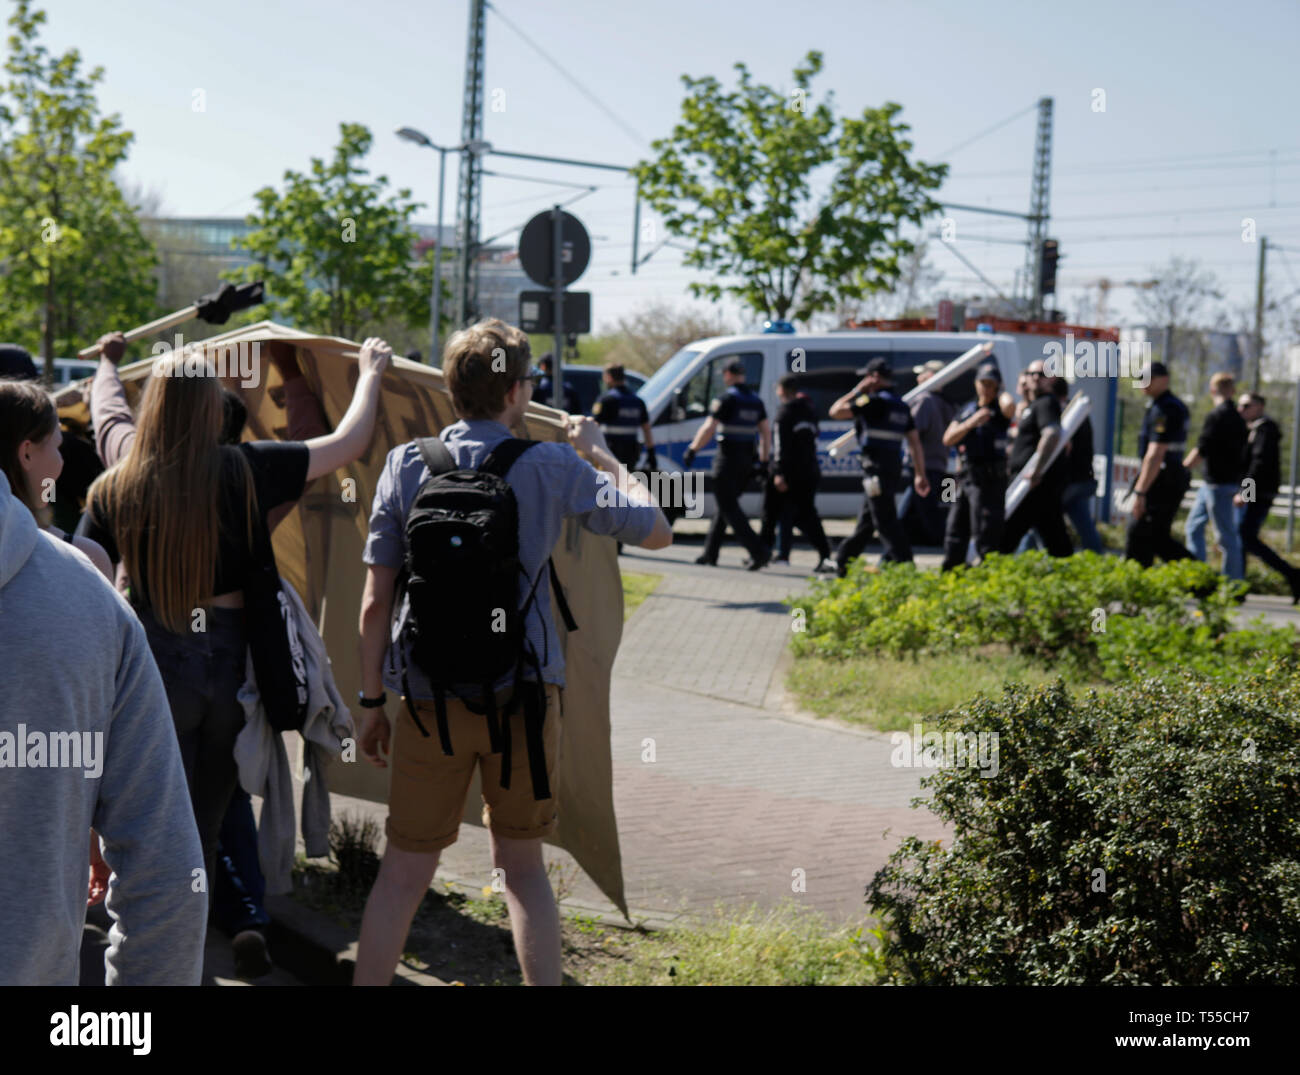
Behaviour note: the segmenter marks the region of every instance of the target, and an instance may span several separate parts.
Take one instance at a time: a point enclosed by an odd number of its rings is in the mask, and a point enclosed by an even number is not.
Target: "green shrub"
[[[1009,685],[1000,699],[980,698],[944,717],[945,730],[998,735],[998,775],[988,780],[975,768],[943,768],[924,778],[934,812],[955,829],[950,848],[908,837],[869,884],[867,900],[887,925],[886,964],[895,981],[936,984],[1300,984],[1300,745],[1297,740],[1300,687],[1289,678],[1276,687],[1268,675],[1229,686],[1188,676],[1179,682],[1146,681],[1075,701],[1061,682],[1035,690]]]
[[[1188,560],[1145,568],[1133,561],[1085,552],[1062,560],[1034,551],[1014,557],[991,555],[980,566],[943,573],[919,571],[909,564],[875,571],[856,561],[847,578],[815,582],[809,595],[789,602],[805,609],[805,630],[794,633],[794,653],[835,659],[882,654],[899,657],[964,651],[996,643],[1082,678],[1105,676],[1119,681],[1130,678],[1139,666],[1143,675],[1159,670],[1194,667],[1209,675],[1232,679],[1264,665],[1265,660],[1225,661],[1225,654],[1265,651],[1268,659],[1293,658],[1298,635],[1290,628],[1255,627],[1246,648],[1232,642],[1236,598],[1244,586],[1225,579],[1206,564]]]

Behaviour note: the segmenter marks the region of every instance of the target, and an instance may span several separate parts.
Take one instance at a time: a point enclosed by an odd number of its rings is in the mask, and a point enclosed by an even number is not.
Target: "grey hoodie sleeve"
[[[104,857],[114,872],[105,907],[114,920],[106,959],[107,985],[197,985],[201,980],[208,900],[201,847],[166,694],[143,629],[135,618],[124,614],[123,643],[116,681],[116,696],[105,748],[105,759],[93,824],[104,840]]]

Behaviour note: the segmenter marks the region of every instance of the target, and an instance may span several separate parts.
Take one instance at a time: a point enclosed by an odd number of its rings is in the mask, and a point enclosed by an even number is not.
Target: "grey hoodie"
[[[101,833],[104,858],[113,870],[106,906],[113,920],[106,960],[108,984],[147,985],[199,984],[208,902],[200,844],[165,691],[142,628],[130,608],[80,552],[42,532],[0,472],[0,926],[0,985],[76,985],[87,891],[89,828]]]

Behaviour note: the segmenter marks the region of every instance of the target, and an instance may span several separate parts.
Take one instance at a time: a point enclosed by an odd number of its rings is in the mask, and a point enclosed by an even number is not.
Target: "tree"
[[[794,72],[795,87],[788,96],[752,80],[746,65],[738,62],[739,88],[727,93],[715,77],[681,79],[687,88],[681,119],[670,136],[651,143],[657,157],[633,168],[643,197],[662,216],[668,232],[689,242],[684,264],[713,272],[734,282],[692,282],[692,295],[718,300],[727,292],[759,314],[802,321],[843,301],[888,288],[900,275],[899,259],[915,249],[899,232],[904,221],[917,224],[940,208],[927,192],[939,188],[948,166],[910,162],[909,126],[895,120],[902,107],[896,103],[865,109],[859,118],[835,118],[832,93],[812,107],[810,83],[822,67],[822,54],[813,50]]]
[[[619,340],[605,355],[605,361],[620,363],[629,369],[651,374],[685,345],[702,338],[733,333],[736,329],[717,313],[703,314],[689,310],[682,310],[665,302],[652,302],[630,315],[619,319],[616,330]]]
[[[409,222],[419,203],[411,202],[407,188],[386,196],[388,181],[383,175],[369,181],[362,161],[373,143],[370,131],[360,124],[340,124],[340,140],[329,162],[313,157],[309,174],[285,171],[283,194],[267,186],[254,194],[260,209],[247,217],[251,232],[235,241],[260,263],[222,274],[236,280],[266,279],[269,309],[303,328],[354,339],[392,320],[408,326],[429,325],[433,259],[414,260],[417,237]]]
[[[1181,358],[1182,374],[1180,385],[1198,395],[1204,390],[1205,365],[1211,354],[1197,324],[1210,316],[1210,303],[1223,299],[1223,292],[1215,274],[1201,268],[1197,261],[1174,256],[1165,267],[1148,274],[1157,281],[1154,286],[1139,291],[1136,298],[1138,309],[1158,338],[1160,329],[1168,332],[1168,353],[1161,356],[1174,374],[1175,363]]]
[[[69,353],[91,341],[108,328],[147,320],[154,311],[153,253],[133,210],[115,181],[113,171],[125,158],[134,134],[124,129],[118,114],[100,117],[94,89],[103,79],[102,67],[83,74],[80,54],[74,49],[54,58],[36,38],[46,14],[31,9],[28,0],[19,0],[11,17],[5,70],[10,79],[0,92],[0,328],[5,336],[32,344],[44,356],[46,377],[51,379],[55,354]]]

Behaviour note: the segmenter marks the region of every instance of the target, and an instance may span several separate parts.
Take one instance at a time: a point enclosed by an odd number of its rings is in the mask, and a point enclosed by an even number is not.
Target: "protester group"
[[[267,340],[269,364],[278,370],[289,435],[283,441],[244,440],[244,400],[223,385],[200,348],[156,358],[134,411],[117,369],[127,341],[114,332],[99,340],[100,361],[89,396],[95,467],[81,466],[81,489],[60,487],[65,457],[79,458],[28,353],[11,345],[0,350],[0,643],[8,687],[0,729],[0,891],[10,927],[0,941],[0,984],[76,984],[85,908],[104,900],[112,923],[103,965],[107,984],[198,984],[209,917],[229,936],[237,973],[250,979],[270,972],[263,854],[246,785],[245,756],[296,727],[307,743],[336,744],[354,725],[333,681],[322,643],[292,587],[278,575],[270,535],[312,485],[361,459],[371,442],[391,353],[382,339],[368,338],[355,357],[359,373],[348,409],[331,431],[291,343]],[[394,449],[385,462],[368,516],[365,589],[357,614],[362,687],[354,742],[370,764],[392,769],[386,849],[362,919],[355,983],[390,983],[413,916],[434,875],[441,849],[456,841],[470,779],[481,769],[484,810],[526,984],[560,983],[560,920],[540,849],[557,822],[555,783],[565,659],[552,618],[550,552],[567,517],[596,533],[652,549],[671,544],[671,526],[644,487],[631,480],[591,418],[569,419],[561,443],[515,439],[539,381],[525,334],[493,319],[455,333],[443,353],[443,379],[459,421]],[[492,573],[510,588],[508,628],[492,639],[497,662],[451,665],[436,652],[495,629],[502,599],[476,606],[475,586]],[[459,604],[419,580],[454,580],[456,562],[477,565]],[[53,523],[56,507],[81,520],[74,533]],[[450,627],[447,647],[430,646],[439,622]],[[458,510],[475,493],[481,511]]]

